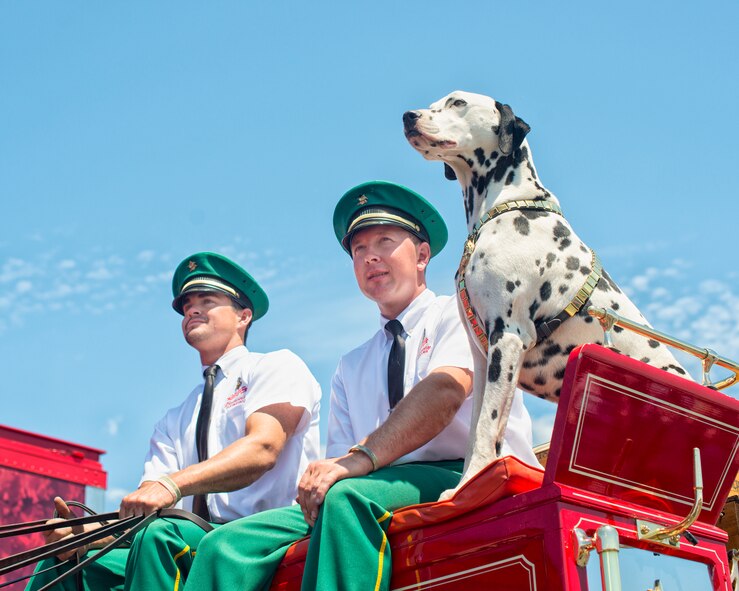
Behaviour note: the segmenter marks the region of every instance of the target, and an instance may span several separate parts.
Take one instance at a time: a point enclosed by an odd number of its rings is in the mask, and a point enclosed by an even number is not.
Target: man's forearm
[[[442,370],[432,373],[414,387],[395,408],[385,423],[366,438],[365,445],[373,451],[382,467],[426,444],[443,430],[450,423],[469,392],[471,385],[471,372],[458,368],[452,368],[457,371]]]
[[[182,470],[170,475],[180,489],[183,496],[216,492],[227,492],[243,488],[253,483],[274,466],[280,452],[274,446],[245,437],[228,446],[208,460],[190,466]]]

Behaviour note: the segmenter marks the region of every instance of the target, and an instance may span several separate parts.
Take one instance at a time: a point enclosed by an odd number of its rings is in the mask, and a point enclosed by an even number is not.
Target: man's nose
[[[378,253],[372,249],[368,249],[364,254],[364,258],[366,263],[376,262],[380,258]]]

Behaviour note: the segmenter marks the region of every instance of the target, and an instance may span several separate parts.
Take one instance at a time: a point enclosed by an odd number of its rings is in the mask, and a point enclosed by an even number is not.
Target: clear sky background
[[[257,352],[290,347],[306,361],[322,385],[326,412],[330,378],[340,354],[369,338],[378,326],[378,313],[356,288],[350,261],[333,236],[331,217],[336,200],[351,186],[370,179],[396,180],[417,190],[437,205],[449,224],[450,242],[429,268],[429,285],[438,293],[450,293],[466,230],[459,184],[444,180],[442,164],[426,162],[403,139],[401,113],[427,105],[456,88],[486,94],[506,103],[532,127],[529,141],[542,182],[559,197],[567,218],[656,327],[739,360],[739,272],[737,268],[739,197],[735,175],[739,158],[739,4],[733,1],[682,2],[434,2],[380,0],[373,2],[1,2],[0,11],[0,423],[106,449],[110,507],[137,485],[153,424],[170,407],[178,404],[199,380],[199,356],[182,341],[178,314],[171,310],[170,279],[176,263],[196,251],[216,250],[238,261],[262,283],[271,298],[271,312],[251,329],[249,346]],[[555,407],[527,396],[538,442],[547,440]]]

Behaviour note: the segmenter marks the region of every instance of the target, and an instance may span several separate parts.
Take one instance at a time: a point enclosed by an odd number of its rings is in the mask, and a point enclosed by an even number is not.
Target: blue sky
[[[2,2],[0,8],[0,360],[3,378],[1,423],[105,449],[111,507],[137,484],[153,423],[199,381],[199,357],[182,340],[178,317],[170,308],[172,270],[181,259],[199,250],[216,250],[239,261],[263,284],[271,299],[271,311],[250,332],[250,347],[261,352],[286,347],[304,357],[323,387],[326,410],[330,378],[340,354],[368,338],[377,327],[377,310],[356,289],[350,263],[333,236],[330,216],[344,190],[368,179],[387,179],[410,185],[435,203],[449,224],[450,244],[431,264],[428,282],[437,293],[450,293],[466,230],[459,184],[444,180],[441,164],[424,161],[403,139],[401,117],[404,110],[424,107],[456,88],[490,95],[507,104],[533,128],[528,138],[541,180],[558,197],[570,222],[600,256],[611,275],[632,295],[656,327],[739,360],[739,272],[736,265],[739,192],[735,185],[739,127],[739,5],[729,1],[698,4],[629,1],[617,3],[376,2],[366,3],[125,2],[119,3]],[[546,439],[555,407],[527,397],[539,440]]]

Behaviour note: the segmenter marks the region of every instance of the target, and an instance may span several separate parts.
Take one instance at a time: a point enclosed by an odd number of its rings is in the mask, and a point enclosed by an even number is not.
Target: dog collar
[[[503,213],[514,210],[534,209],[554,213],[563,217],[562,209],[556,204],[552,202],[543,200],[516,200],[503,203],[490,209],[482,217],[473,227],[468,240],[474,236],[474,241],[476,242],[480,228],[495,217]]]
[[[475,248],[481,228],[488,222],[499,215],[513,210],[532,210],[545,211],[563,216],[561,208],[557,204],[542,200],[518,200],[503,203],[489,210],[473,227],[465,243],[464,250],[457,273],[457,290],[468,324],[480,343],[483,352],[487,354],[489,344],[487,335],[480,325],[479,318],[471,304],[468,292],[466,288],[465,272]],[[567,319],[573,316],[580,311],[590,298],[602,275],[602,265],[596,253],[591,248],[591,271],[583,285],[568,305],[555,317],[547,321],[541,321],[536,324],[536,344],[548,337]]]

